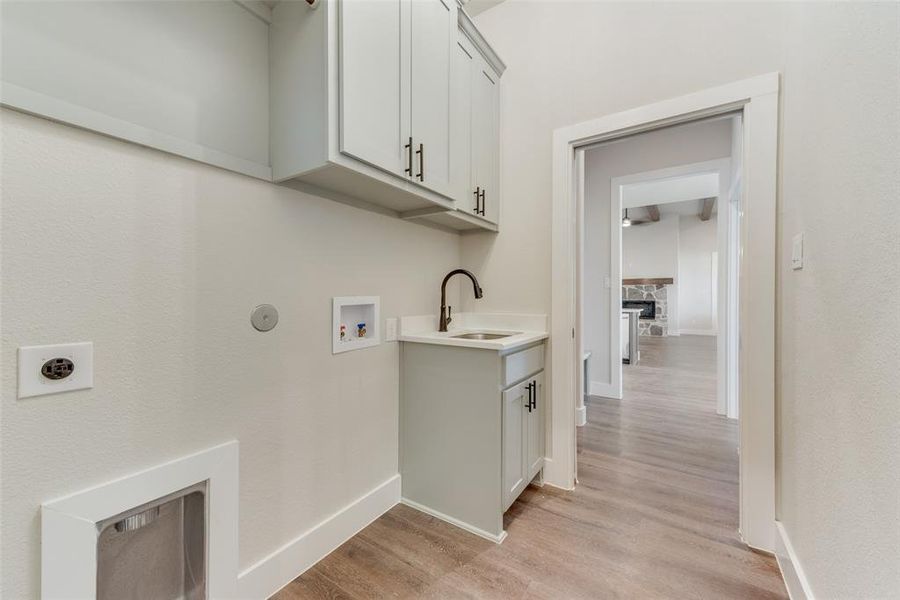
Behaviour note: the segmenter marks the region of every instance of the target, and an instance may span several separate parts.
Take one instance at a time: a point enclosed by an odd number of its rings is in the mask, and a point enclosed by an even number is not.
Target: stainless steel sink
[[[473,333],[469,333],[451,336],[452,338],[476,340],[493,340],[508,337],[516,334],[512,333],[492,333],[477,332]]]

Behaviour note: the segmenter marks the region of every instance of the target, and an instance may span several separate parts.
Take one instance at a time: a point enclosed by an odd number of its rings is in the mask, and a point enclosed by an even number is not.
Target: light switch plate
[[[791,264],[792,270],[798,270],[803,268],[804,256],[804,243],[803,232],[794,235],[792,242]]]
[[[389,342],[398,340],[398,318],[387,318],[385,324],[385,341]]]
[[[93,388],[93,342],[83,342],[70,344],[27,346],[18,348],[18,399],[89,388]],[[49,379],[42,374],[41,370],[44,363],[53,358],[66,358],[74,363],[73,373],[62,379]]]

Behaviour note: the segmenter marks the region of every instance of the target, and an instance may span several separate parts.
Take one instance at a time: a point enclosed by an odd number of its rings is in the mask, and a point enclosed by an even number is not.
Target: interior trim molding
[[[107,115],[85,107],[4,81],[0,87],[0,105],[21,112],[82,129],[120,140],[196,161],[266,181],[272,182],[271,167],[159,131]]]
[[[576,408],[576,426],[585,426],[587,422],[586,415],[586,406],[580,406]]]
[[[670,278],[622,278],[622,285],[663,285],[674,284],[674,278],[668,277]]]
[[[546,482],[563,487],[574,486],[576,463],[576,432],[573,417],[579,392],[578,364],[581,359],[581,318],[577,296],[579,157],[587,146],[672,125],[742,112],[742,195],[740,295],[740,327],[742,343],[738,359],[740,389],[739,398],[740,426],[740,529],[747,545],[769,551],[775,544],[775,364],[772,358],[775,347],[776,218],[780,75],[773,72],[554,129],[552,141],[551,300],[551,338],[553,342],[549,360],[553,375],[548,383],[551,401],[548,454],[555,460],[544,471]],[[613,269],[611,280],[619,286],[621,273]]]
[[[238,581],[239,598],[268,598],[278,591],[386,512],[400,502],[401,479],[398,473],[377,486],[239,574]]]
[[[237,439],[198,452],[41,504],[41,596],[43,600],[74,598],[95,598],[97,594],[98,553],[97,548],[99,532],[97,524],[104,520],[204,481],[208,481],[207,496],[207,580],[210,598],[235,599],[236,575],[238,562],[239,447]]]
[[[505,63],[478,30],[465,10],[461,6],[458,12],[458,25],[475,46],[499,77],[502,76],[506,68]]]
[[[795,552],[782,522],[776,520],[775,524],[777,533],[776,539],[775,556],[791,600],[815,600],[810,584]]]
[[[610,383],[603,382],[591,381],[589,387],[589,395],[622,400],[622,396],[617,387]]]
[[[502,543],[507,536],[505,529],[500,535],[495,535],[481,529],[411,500],[405,498],[401,498],[400,502],[405,505],[453,525],[478,536],[498,544]]]
[[[267,25],[271,25],[272,21],[272,11],[271,7],[261,0],[232,0],[237,4],[259,19]]]

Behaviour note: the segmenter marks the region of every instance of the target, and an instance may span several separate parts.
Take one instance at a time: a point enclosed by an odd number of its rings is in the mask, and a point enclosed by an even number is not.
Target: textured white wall
[[[485,285],[495,290],[484,308],[550,312],[551,133],[554,128],[771,71],[783,74],[779,201],[778,364],[780,514],[818,597],[890,597],[900,588],[900,512],[900,451],[898,390],[900,386],[900,312],[864,310],[892,304],[900,279],[898,144],[900,112],[900,3],[629,3],[509,0],[476,17],[477,24],[508,65],[501,87],[503,230],[498,236],[479,234],[463,238],[463,263],[478,269]],[[809,259],[803,272],[789,271],[790,236],[804,229]]]
[[[693,332],[715,333],[717,327],[714,313],[713,256],[717,249],[717,216],[713,215],[708,221],[700,221],[697,215],[664,214],[658,222],[623,228],[622,239],[622,252],[623,278],[672,277],[676,282],[669,287],[669,294],[674,296],[669,317],[670,335],[676,335],[683,329]]]
[[[689,216],[678,216],[678,263],[676,280],[678,288],[678,310],[677,321],[679,329],[694,333],[702,332],[713,334],[717,331],[717,322],[715,308],[716,279],[713,258],[717,256],[717,233],[718,219],[716,214],[706,221],[701,221],[697,215]]]
[[[0,7],[2,30],[2,80],[88,111],[95,111],[127,124],[148,128],[160,135],[225,153],[267,167],[269,163],[268,25],[236,3],[186,0],[172,2],[35,2],[5,0]]]
[[[609,253],[609,209],[612,178],[728,157],[730,152],[731,129],[730,118],[681,126],[640,135],[613,144],[596,147],[585,152],[584,227],[584,348],[592,351],[591,364],[591,377],[594,382],[611,384],[611,368],[608,339],[609,333],[609,297],[604,287],[604,278],[610,274]],[[670,326],[678,330],[677,280],[669,291]],[[673,256],[666,266],[665,276],[676,277],[677,264]],[[623,276],[645,277],[654,275],[631,272],[626,261],[623,265]],[[497,245],[502,243],[507,230],[506,217],[512,209],[507,206],[504,210],[504,231],[496,240]],[[463,248],[466,259],[471,261],[469,243],[471,236],[466,236]],[[649,225],[630,228],[639,239]],[[670,234],[677,239],[677,218],[671,221]],[[638,271],[650,267],[649,263],[631,265]],[[492,274],[491,264],[481,268],[488,275]],[[538,311],[549,313],[549,305]],[[626,242],[623,237],[623,253]]]
[[[622,278],[661,278],[668,277],[678,280],[679,215],[662,215],[658,222],[651,222],[622,229]]]
[[[658,222],[623,228],[622,237],[622,278],[655,278],[670,277],[674,279],[674,283],[667,286],[667,318],[669,335],[678,335],[679,327],[679,290],[680,282],[678,270],[679,230],[677,215],[663,215]]]
[[[398,472],[398,344],[331,355],[331,297],[337,295],[381,295],[383,316],[437,313],[441,276],[459,264],[459,237],[4,109],[2,116],[2,414],[2,596],[14,600],[39,597],[39,507],[42,502],[229,440],[240,440],[240,565],[245,568]],[[24,345],[93,340],[96,387],[90,391],[16,400],[16,347]],[[250,328],[249,311],[263,301],[275,304],[281,313],[277,329],[263,335]],[[457,282],[450,292],[456,306]]]
[[[787,38],[783,111],[778,321],[778,373],[781,491],[779,516],[786,526],[817,598],[893,598],[900,594],[900,430],[900,312],[895,308],[900,279],[900,26],[900,3],[810,7],[790,6],[787,17],[791,35]],[[802,230],[805,236],[805,268],[799,272],[790,269],[791,237]]]

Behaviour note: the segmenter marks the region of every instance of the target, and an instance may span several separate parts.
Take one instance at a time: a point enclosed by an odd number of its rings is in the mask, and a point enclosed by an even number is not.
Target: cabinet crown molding
[[[500,57],[483,36],[464,9],[461,6],[458,12],[458,19],[459,27],[472,42],[498,76],[502,75],[506,68],[506,65]]]

